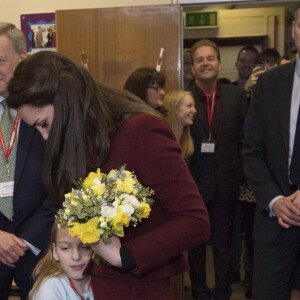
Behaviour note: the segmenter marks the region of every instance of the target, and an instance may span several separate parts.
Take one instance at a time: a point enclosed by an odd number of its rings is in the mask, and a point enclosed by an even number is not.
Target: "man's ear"
[[[59,261],[59,259],[56,248],[56,244],[54,243],[52,243],[52,248],[53,258],[57,261]]]
[[[24,50],[20,55],[20,61],[26,58],[28,55],[26,50]]]

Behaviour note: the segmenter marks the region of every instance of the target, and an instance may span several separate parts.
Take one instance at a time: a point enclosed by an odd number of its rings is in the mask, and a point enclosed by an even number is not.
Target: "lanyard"
[[[83,296],[78,292],[72,280],[72,279],[67,276],[68,279],[71,287],[74,291],[80,298],[81,300],[85,300]]]
[[[1,147],[6,163],[7,163],[6,166],[8,173],[8,177],[10,176],[9,173],[9,157],[12,151],[15,140],[15,139],[20,118],[20,117],[18,114],[15,119],[12,131],[8,145],[8,147],[6,146],[3,134],[1,128],[0,129],[0,141]]]
[[[212,95],[212,100],[210,103],[209,98],[209,97],[207,93],[205,93],[206,100],[207,104],[207,117],[209,129],[209,140],[211,140],[212,130],[212,124],[213,114],[215,106],[215,100],[216,92],[214,91]]]

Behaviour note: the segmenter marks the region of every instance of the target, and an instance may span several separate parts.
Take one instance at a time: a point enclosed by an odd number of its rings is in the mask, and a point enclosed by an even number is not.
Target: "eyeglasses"
[[[146,88],[149,89],[153,89],[158,93],[164,90],[163,89],[163,88],[159,86],[150,86]]]

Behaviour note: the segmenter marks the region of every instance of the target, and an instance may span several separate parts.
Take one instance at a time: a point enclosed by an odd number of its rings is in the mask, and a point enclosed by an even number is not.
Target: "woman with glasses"
[[[163,74],[150,67],[143,67],[135,70],[128,78],[125,83],[124,88],[126,90],[137,96],[153,108],[159,111],[164,114],[163,105],[163,99],[165,95],[164,88],[165,82],[165,78]]]

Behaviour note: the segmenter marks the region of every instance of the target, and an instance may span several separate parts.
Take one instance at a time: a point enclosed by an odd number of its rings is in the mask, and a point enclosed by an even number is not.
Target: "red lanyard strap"
[[[0,129],[0,142],[2,150],[6,163],[8,163],[9,157],[12,151],[15,140],[15,139],[20,118],[20,117],[18,114],[15,119],[12,131],[8,145],[8,147],[6,146],[3,134],[1,128]]]
[[[72,280],[67,276],[68,279],[71,287],[74,291],[80,298],[81,300],[85,300],[83,296],[78,292]]]
[[[211,97],[212,99],[213,100],[209,101],[209,96],[206,92],[205,95],[207,103],[207,117],[209,129],[210,136],[211,135],[212,129],[212,124],[213,114],[215,106],[215,100],[216,92],[214,91]]]

